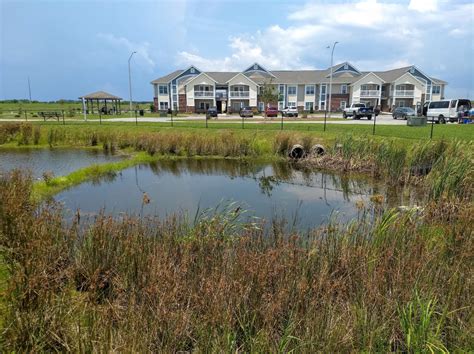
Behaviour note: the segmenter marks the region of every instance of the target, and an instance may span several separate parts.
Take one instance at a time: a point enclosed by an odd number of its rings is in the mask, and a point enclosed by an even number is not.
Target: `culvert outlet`
[[[293,159],[299,159],[303,158],[306,154],[302,145],[296,144],[291,148],[289,153],[289,157]]]
[[[316,155],[321,156],[326,154],[326,150],[325,147],[319,144],[315,144],[311,149],[311,153],[312,155]]]

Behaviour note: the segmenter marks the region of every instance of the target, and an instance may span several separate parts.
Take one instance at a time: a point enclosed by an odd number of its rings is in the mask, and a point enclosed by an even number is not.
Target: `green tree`
[[[264,104],[264,117],[267,118],[266,112],[266,108],[270,102],[274,102],[278,101],[278,94],[271,80],[268,82],[264,82],[262,86],[261,85],[260,99]]]

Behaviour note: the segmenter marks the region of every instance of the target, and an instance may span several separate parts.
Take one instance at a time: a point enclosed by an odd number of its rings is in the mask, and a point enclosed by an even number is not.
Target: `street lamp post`
[[[129,93],[130,101],[129,103],[130,111],[132,111],[132,92],[131,75],[130,63],[132,56],[137,52],[135,51],[133,52],[132,52],[128,60],[128,65],[129,83]]]
[[[337,41],[333,43],[331,55],[330,75],[329,94],[329,99],[328,112],[328,116],[330,119],[331,111],[331,105],[332,87],[333,68],[333,56],[335,47],[338,43]]]

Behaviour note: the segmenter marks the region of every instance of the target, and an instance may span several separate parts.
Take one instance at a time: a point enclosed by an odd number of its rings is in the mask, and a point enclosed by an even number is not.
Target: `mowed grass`
[[[172,127],[170,122],[162,123],[136,122],[110,122],[104,121],[100,125],[98,121],[90,122],[68,122],[64,125],[56,122],[34,122],[42,126],[60,126],[67,130],[71,129],[76,130],[82,127],[103,132],[161,132],[165,131],[169,132],[176,131],[182,132],[191,131],[197,131],[201,134],[215,134],[227,130],[231,130],[236,134],[251,135],[258,133],[273,135],[281,131],[281,123],[277,121],[261,123],[244,123],[244,129],[241,122],[225,123],[210,121],[206,125],[205,118],[201,121],[174,121]],[[328,123],[325,132],[323,124],[295,123],[284,121],[283,126],[283,131],[307,132],[323,140],[332,141],[344,134],[350,134],[356,136],[368,136],[373,134],[373,125],[367,125],[349,124],[345,125]],[[420,140],[430,140],[431,125],[420,127],[377,125],[374,137],[398,139],[410,144]],[[433,140],[450,140],[454,139],[465,140],[474,140],[474,125],[467,125],[450,124],[446,125],[433,125]]]

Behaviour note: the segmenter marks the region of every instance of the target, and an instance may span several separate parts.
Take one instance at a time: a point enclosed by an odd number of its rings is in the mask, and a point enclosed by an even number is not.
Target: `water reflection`
[[[94,164],[98,164],[117,160],[123,157],[104,152],[99,149],[64,149],[60,148],[48,149],[31,149],[27,148],[15,149],[10,149],[2,148],[0,151],[0,171],[9,171],[15,169],[19,169],[31,171],[33,178],[41,178],[44,173],[51,173],[56,176],[62,175],[66,175],[76,170]]]
[[[389,203],[395,201],[395,206],[407,198],[401,191],[393,191],[384,186],[362,178],[351,178],[339,175],[294,168],[291,164],[284,162],[267,163],[230,160],[200,159],[176,159],[159,161],[148,165],[135,166],[102,180],[84,184],[58,195],[57,199],[65,203],[66,207],[72,210],[79,208],[84,212],[91,213],[97,212],[103,208],[108,212],[118,215],[124,212],[135,214],[164,216],[180,212],[193,216],[200,210],[235,201],[251,215],[270,220],[279,217],[306,227],[315,226],[325,222],[335,211],[340,219],[346,220],[356,216],[358,211],[355,202],[360,201],[369,205],[369,198],[374,194],[382,194]],[[146,195],[147,203],[142,202]],[[410,194],[407,199],[413,198]]]

